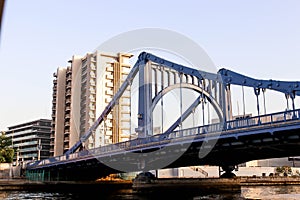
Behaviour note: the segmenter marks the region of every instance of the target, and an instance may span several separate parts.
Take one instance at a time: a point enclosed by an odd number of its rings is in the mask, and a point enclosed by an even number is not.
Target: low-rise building
[[[14,164],[18,165],[22,161],[28,161],[33,160],[44,159],[49,158],[50,154],[49,152],[50,148],[51,121],[52,120],[46,119],[39,119],[37,120],[31,121],[8,127],[8,130],[4,132],[6,136],[12,138],[12,147],[16,150],[14,160]]]

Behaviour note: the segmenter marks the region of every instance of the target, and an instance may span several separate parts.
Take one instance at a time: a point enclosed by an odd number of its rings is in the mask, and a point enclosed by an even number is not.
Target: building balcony
[[[71,89],[71,83],[69,82],[66,86],[67,89]]]
[[[69,75],[66,79],[67,83],[72,81],[72,77],[70,76]]]
[[[69,144],[64,144],[64,150],[68,150],[69,148]]]
[[[112,82],[106,82],[105,85],[105,87],[112,88],[114,87]]]
[[[113,115],[110,113],[109,113],[106,118],[108,120],[112,120],[113,119]]]
[[[93,64],[91,64],[91,70],[96,71],[96,66]]]
[[[66,74],[69,76],[73,75],[72,74],[72,72],[71,68],[67,70]]]
[[[96,82],[94,81],[90,81],[90,85],[92,86],[96,86]]]
[[[113,80],[114,78],[112,74],[108,74],[104,77],[108,80]]]
[[[94,121],[93,120],[89,120],[88,125],[91,127],[94,123]]]
[[[71,109],[71,107],[70,106],[66,106],[65,110],[68,111],[72,110]]]
[[[95,118],[95,116],[93,112],[89,112],[89,117],[91,118]]]
[[[131,65],[126,63],[121,63],[121,67],[124,68],[131,68]]]
[[[113,66],[112,68],[111,66],[106,68],[106,72],[114,72]]]
[[[112,98],[105,98],[105,103],[107,103],[107,104],[111,102]]]
[[[88,107],[92,110],[96,110],[96,107],[92,105],[91,105]]]
[[[121,119],[121,122],[127,122],[125,123],[129,122],[128,123],[132,120],[128,119]]]
[[[90,102],[96,102],[96,99],[94,98],[90,98]]]
[[[113,96],[114,94],[113,95],[113,90],[106,90],[105,93],[105,95]]]
[[[66,114],[65,117],[65,119],[70,119],[70,114]]]
[[[96,94],[96,90],[94,89],[90,89],[90,93],[92,94]]]
[[[130,71],[125,70],[127,71],[122,71],[121,74],[124,75],[128,75]]]
[[[112,136],[112,131],[110,130],[108,130],[104,133],[106,133],[106,136]]]
[[[94,63],[96,62],[96,58],[95,57],[91,57],[90,60],[93,64]]]
[[[64,140],[64,142],[69,142],[69,137],[65,137]]]
[[[66,104],[70,104],[71,103],[71,99],[69,98],[67,99],[66,100]]]
[[[96,78],[96,74],[92,71],[90,73],[90,77],[92,78]]]
[[[106,127],[112,127],[112,122],[111,121],[107,121],[106,123]]]

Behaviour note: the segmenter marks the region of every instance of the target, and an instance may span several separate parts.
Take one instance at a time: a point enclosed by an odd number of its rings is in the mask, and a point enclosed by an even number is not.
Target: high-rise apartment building
[[[69,60],[70,66],[66,67],[59,67],[54,75],[53,86],[52,117],[51,147],[50,152],[52,156],[61,155],[74,145],[85,132],[93,125],[97,118],[102,112],[122,83],[126,77],[130,70],[129,58],[133,55],[119,53],[115,55],[105,54],[98,51],[92,53],[88,53],[84,56],[74,56]],[[130,101],[128,91],[123,96],[107,118],[92,135],[84,145],[88,148],[92,148],[129,139],[130,117]]]
[[[133,56],[130,54],[124,54],[120,53],[114,56],[106,54],[100,54],[101,58],[99,64],[99,69],[101,69],[98,74],[99,78],[97,80],[97,110],[96,115],[99,117],[106,106],[111,100],[127,77],[130,71],[131,67],[128,60]],[[100,124],[99,128],[97,129],[97,133],[100,137],[96,144],[97,146],[116,143],[128,140],[130,135],[130,119],[131,101],[130,88],[127,88],[112,111],[107,117],[104,123]]]

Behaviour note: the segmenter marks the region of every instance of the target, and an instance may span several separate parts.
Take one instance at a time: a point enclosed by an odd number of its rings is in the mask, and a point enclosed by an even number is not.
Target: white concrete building
[[[113,96],[117,91],[129,72],[131,67],[128,60],[131,58],[132,54],[126,54],[118,53],[114,55],[96,51],[92,53],[88,53],[84,56],[73,56],[68,62],[70,66],[64,67],[59,67],[54,75],[53,86],[52,115],[52,121],[51,144],[50,152],[51,156],[56,156],[61,155],[74,145],[85,132],[93,125],[97,118],[102,112]],[[118,142],[128,140],[130,131],[130,95],[127,90],[106,120],[98,128],[85,144],[85,147],[92,148]]]

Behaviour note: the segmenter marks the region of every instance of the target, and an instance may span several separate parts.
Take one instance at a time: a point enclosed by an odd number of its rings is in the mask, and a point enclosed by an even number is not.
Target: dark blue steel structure
[[[300,111],[295,108],[294,98],[300,95],[300,82],[293,82],[266,80],[257,80],[226,69],[220,69],[216,74],[197,70],[163,59],[149,53],[144,52],[139,55],[136,63],[116,94],[90,129],[82,136],[78,142],[63,155],[27,164],[26,172],[28,179],[51,180],[76,180],[95,179],[112,173],[142,171],[156,169],[157,164],[163,160],[175,160],[163,168],[199,165],[212,165],[221,166],[228,173],[232,170],[232,166],[252,160],[279,157],[300,156]],[[87,150],[78,150],[111,111],[139,71],[139,102],[138,127],[136,131],[139,137],[137,139]],[[274,90],[285,94],[286,98],[291,98],[293,109],[282,112],[256,116],[233,120],[231,114],[230,85],[252,87],[257,98],[257,109],[259,114],[259,104],[258,96],[267,89]],[[175,87],[185,87],[198,92],[199,96],[174,124],[163,133],[157,135],[153,135],[151,112],[160,98]],[[191,114],[193,109],[200,104],[203,98],[209,101],[214,108],[219,118],[220,123],[212,124],[181,130],[175,130],[180,124],[184,120]],[[168,84],[159,91],[151,83],[152,69],[168,72]],[[198,155],[201,148],[211,148],[208,154],[202,157]],[[154,157],[147,157],[147,153],[155,151],[159,149],[163,152]],[[185,149],[179,158],[172,157],[172,152],[177,152],[181,149]],[[111,167],[110,164],[119,165],[121,170]],[[132,152],[138,156],[132,156]],[[154,87],[155,92],[151,91]]]

